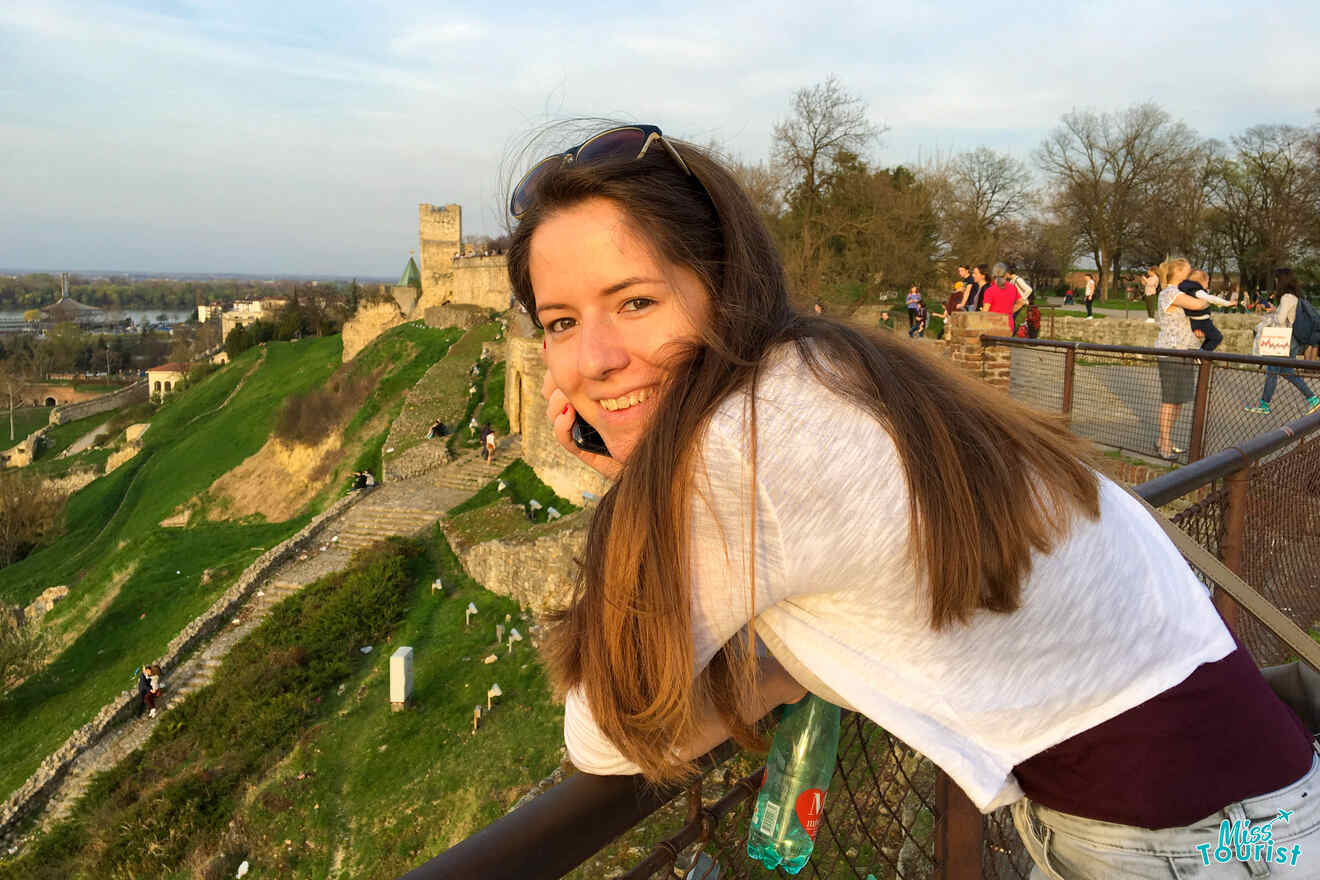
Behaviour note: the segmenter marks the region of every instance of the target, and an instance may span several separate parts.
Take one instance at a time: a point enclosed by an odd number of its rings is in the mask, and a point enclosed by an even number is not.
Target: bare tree
[[[820,228],[820,216],[826,182],[841,154],[860,155],[885,130],[869,121],[865,101],[847,92],[833,75],[824,82],[798,91],[793,97],[790,117],[774,126],[772,159],[783,172],[788,203],[798,226],[797,253],[790,255],[796,281],[807,294],[814,294],[819,283],[820,246],[827,232]]]
[[[1129,249],[1136,241],[1143,211],[1159,194],[1161,186],[1181,174],[1193,160],[1201,141],[1185,123],[1173,121],[1167,112],[1148,102],[1114,114],[1075,111],[1064,116],[1060,126],[1045,140],[1035,155],[1038,163],[1052,183],[1054,208],[1073,225],[1098,267],[1100,289],[1109,289]]]
[[[0,363],[0,394],[6,399],[9,412],[10,443],[16,442],[14,419],[14,411],[16,407],[21,405],[29,383],[28,379],[13,358]]]
[[[1317,239],[1316,227],[1320,222],[1320,159],[1313,144],[1313,132],[1290,126],[1256,126],[1232,138],[1233,154],[1219,162],[1209,180],[1212,232],[1221,239],[1238,268],[1244,287],[1258,289],[1267,286],[1274,268],[1296,262]]]

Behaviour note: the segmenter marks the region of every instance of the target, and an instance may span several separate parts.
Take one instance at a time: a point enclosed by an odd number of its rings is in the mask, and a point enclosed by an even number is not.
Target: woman
[[[1093,319],[1093,308],[1096,284],[1093,276],[1087,272],[1084,299],[1085,297],[1085,305],[1087,313],[1086,318]]]
[[[978,264],[972,268],[970,275],[970,283],[965,284],[961,309],[970,312],[981,311],[983,304],[983,296],[988,282],[989,268],[986,264]]]
[[[1157,272],[1163,288],[1158,295],[1159,329],[1154,348],[1189,350],[1201,349],[1201,340],[1194,335],[1186,310],[1199,311],[1208,308],[1209,302],[1178,290],[1178,285],[1189,277],[1192,268],[1186,259],[1177,258],[1159,265]],[[1158,453],[1162,459],[1173,460],[1186,450],[1173,445],[1171,436],[1182,405],[1192,400],[1195,394],[1196,368],[1194,361],[1188,358],[1161,358],[1157,361],[1161,391],[1161,402],[1158,418]]]
[[[1271,402],[1280,374],[1304,396],[1307,415],[1320,409],[1320,399],[1291,367],[1266,366],[1266,377],[1259,402],[1255,405],[1247,405],[1246,412],[1265,414],[1271,413]],[[1295,274],[1291,268],[1280,268],[1275,271],[1276,288],[1279,298],[1278,306],[1274,312],[1270,326],[1291,328],[1295,321],[1298,304],[1299,285]],[[1290,357],[1294,358],[1305,354],[1305,348],[1294,335],[1290,341]],[[1258,332],[1253,353],[1259,354],[1259,336]]]
[[[1240,816],[1239,804],[1293,810],[1308,829],[1320,826],[1320,776],[1304,732],[1224,627],[1198,581],[1159,527],[1134,500],[1075,456],[1076,439],[1060,425],[894,338],[793,311],[776,247],[752,204],[729,172],[696,147],[667,140],[651,126],[629,126],[542,161],[514,191],[510,209],[519,220],[509,251],[511,287],[545,331],[547,413],[563,448],[616,481],[592,519],[574,602],[551,621],[545,649],[556,688],[565,696],[565,738],[571,760],[587,773],[643,773],[656,782],[681,779],[698,756],[729,736],[755,744],[753,723],[773,706],[809,691],[865,714],[941,765],[984,811],[1009,803],[1032,856],[1074,876],[1109,877],[1140,863],[1157,876],[1201,862],[1194,845],[1214,841],[1222,810]],[[610,456],[583,452],[571,438],[577,417],[597,428]],[[1116,830],[1124,841],[1092,846],[1087,835]]]
[[[914,284],[910,288],[907,294],[905,302],[909,320],[909,336],[913,335],[913,329],[916,324],[919,310],[922,300],[918,287]]]

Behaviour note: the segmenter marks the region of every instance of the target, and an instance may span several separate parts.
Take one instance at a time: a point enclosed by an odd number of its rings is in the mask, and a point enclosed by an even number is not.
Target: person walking
[[[1159,289],[1159,277],[1154,267],[1148,267],[1142,277],[1143,291],[1143,300],[1146,308],[1147,316],[1146,323],[1156,323],[1156,308]]]
[[[152,665],[147,668],[149,687],[143,698],[150,710],[148,715],[149,719],[156,717],[158,711],[156,703],[163,693],[163,686],[160,667],[156,665]]]
[[[512,190],[511,287],[546,334],[546,418],[560,447],[613,483],[589,524],[576,586],[565,610],[548,618],[542,645],[556,694],[563,696],[566,756],[585,774],[642,774],[654,784],[686,780],[700,757],[727,738],[753,744],[759,718],[808,692],[867,716],[939,765],[983,813],[1008,805],[1033,862],[1069,878],[1240,876],[1242,863],[1203,871],[1195,844],[1214,843],[1222,816],[1286,809],[1294,822],[1288,842],[1320,853],[1320,766],[1306,732],[1224,625],[1200,581],[1148,510],[1079,456],[1076,438],[1055,420],[973,379],[923,347],[794,309],[774,238],[735,176],[709,153],[642,124],[611,129],[541,160]],[[585,451],[572,438],[578,419],[597,428],[609,456]]]
[[[1093,307],[1096,285],[1094,277],[1089,273],[1087,273],[1085,291],[1084,295],[1085,299],[1085,305],[1087,313],[1086,318],[1093,319]]]
[[[1158,296],[1159,316],[1159,333],[1153,347],[1178,350],[1200,349],[1201,341],[1193,334],[1187,312],[1204,310],[1209,306],[1206,301],[1180,291],[1178,285],[1188,277],[1192,268],[1186,259],[1178,258],[1163,262],[1158,268],[1158,275],[1163,287]],[[1158,454],[1162,459],[1173,460],[1186,451],[1172,444],[1172,431],[1183,404],[1191,401],[1195,393],[1196,365],[1191,358],[1160,357],[1157,362],[1161,392],[1161,402],[1158,413]]]
[[[1273,313],[1268,315],[1258,328],[1252,354],[1259,354],[1260,330],[1267,326],[1293,328],[1298,307],[1299,283],[1292,268],[1280,268],[1275,271],[1275,284],[1279,302]],[[1247,412],[1270,415],[1272,399],[1280,376],[1288,380],[1304,397],[1307,415],[1320,409],[1320,399],[1292,367],[1266,366],[1266,377],[1259,402],[1244,408]],[[1290,339],[1290,357],[1295,358],[1305,353],[1305,347],[1293,335]]]

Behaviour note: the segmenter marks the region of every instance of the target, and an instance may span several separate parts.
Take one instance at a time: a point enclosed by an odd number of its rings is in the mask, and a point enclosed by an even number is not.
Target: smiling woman
[[[598,430],[614,458],[624,462],[639,439],[656,404],[668,363],[701,338],[696,328],[708,321],[710,294],[695,273],[682,266],[665,265],[628,224],[624,213],[614,202],[597,198],[575,205],[546,220],[532,242],[529,263],[531,285],[540,292],[535,315],[545,329],[547,372],[557,388],[548,402],[569,425],[578,414]]]
[[[653,126],[624,127],[633,134],[553,154],[519,185],[508,269],[516,296],[545,331],[548,413],[563,447],[616,481],[593,517],[574,601],[553,620],[544,645],[552,674],[565,700],[565,739],[571,760],[585,772],[678,780],[700,754],[729,736],[753,745],[755,722],[771,707],[810,692],[869,717],[939,764],[983,811],[1012,803],[1017,827],[1034,858],[1069,877],[1182,876],[1202,868],[1196,846],[1214,837],[1220,811],[1310,810],[1296,827],[1320,830],[1320,778],[1306,735],[1223,625],[1199,581],[1147,511],[1078,457],[1076,441],[1062,425],[980,385],[915,346],[791,309],[780,259],[757,212],[728,171],[701,150],[662,138]],[[612,456],[587,453],[571,440],[578,417],[597,428]]]

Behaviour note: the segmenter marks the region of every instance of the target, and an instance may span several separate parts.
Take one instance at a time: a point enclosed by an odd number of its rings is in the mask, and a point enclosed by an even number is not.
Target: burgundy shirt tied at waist
[[[1297,716],[1275,694],[1239,642],[1238,648],[1221,660],[1201,665],[1182,683],[1121,714],[1027,759],[1013,769],[1022,789],[1032,801],[1055,810],[1087,818],[1152,829],[1188,826],[1235,802],[1275,791],[1300,779],[1312,767],[1312,741]]]

